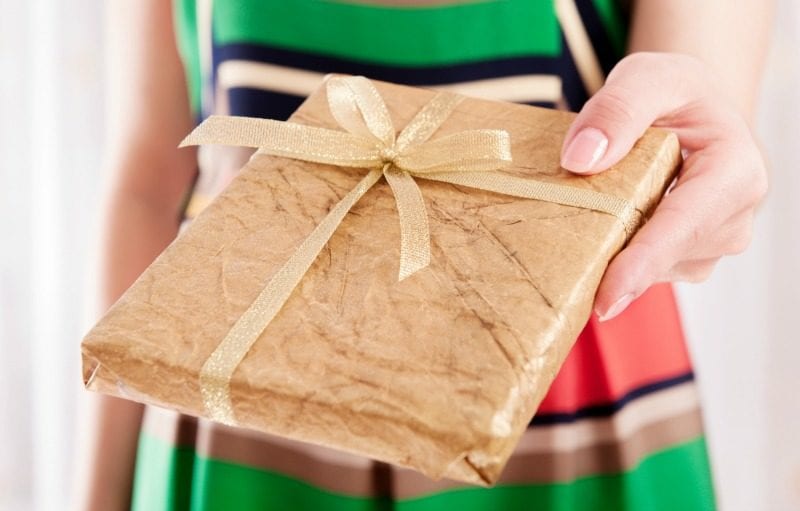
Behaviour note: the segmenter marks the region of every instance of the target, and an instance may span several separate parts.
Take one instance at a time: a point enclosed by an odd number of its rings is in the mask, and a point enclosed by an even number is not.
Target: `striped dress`
[[[590,319],[495,488],[477,488],[446,480],[434,482],[415,472],[333,450],[228,427],[148,406],[140,437],[135,477],[134,510],[240,510],[293,509],[422,511],[440,509],[477,510],[711,510],[715,507],[697,392],[671,288],[657,284],[616,319],[603,323]],[[579,109],[625,50],[626,8],[613,0],[365,1],[361,0],[174,0],[176,31],[189,82],[191,101],[198,120],[215,113],[285,119],[329,72],[360,74],[380,80],[456,90],[465,94],[560,108]],[[226,185],[250,154],[246,150],[208,146],[199,153],[199,176],[186,212],[187,222]]]

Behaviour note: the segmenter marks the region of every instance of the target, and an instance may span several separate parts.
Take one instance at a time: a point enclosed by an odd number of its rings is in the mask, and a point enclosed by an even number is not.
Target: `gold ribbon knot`
[[[364,77],[333,77],[327,81],[327,93],[330,110],[335,119],[346,132],[273,120],[241,117],[211,116],[194,130],[180,145],[221,144],[258,147],[257,153],[282,156],[311,162],[370,169],[364,178],[332,208],[330,212],[301,244],[287,262],[279,269],[205,362],[200,373],[200,387],[209,418],[228,424],[236,424],[229,388],[232,375],[251,347],[284,304],[346,215],[363,195],[383,176],[391,188],[397,204],[401,235],[399,281],[428,266],[430,259],[430,236],[425,205],[415,177],[455,184],[523,198],[540,200],[604,212],[619,218],[630,236],[640,220],[640,214],[628,201],[600,192],[522,178],[495,172],[511,163],[510,137],[504,130],[468,130],[429,140],[462,100],[462,96],[441,92],[425,105],[397,137],[386,105],[372,83]]]

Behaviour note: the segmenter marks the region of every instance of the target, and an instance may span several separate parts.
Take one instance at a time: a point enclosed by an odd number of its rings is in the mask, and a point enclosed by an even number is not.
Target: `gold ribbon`
[[[600,192],[522,178],[495,172],[511,163],[509,133],[501,130],[467,130],[429,141],[431,136],[449,116],[463,97],[447,93],[439,93],[423,107],[397,137],[386,106],[375,87],[365,77],[333,77],[326,82],[330,112],[345,132],[273,120],[241,117],[211,116],[194,130],[180,145],[221,144],[258,147],[257,153],[282,156],[311,162],[370,169],[358,184],[338,202],[267,284],[206,361],[200,371],[200,385],[207,414],[215,421],[236,425],[229,388],[232,375],[251,347],[282,307],[351,208],[383,175],[396,200],[400,224],[400,252],[399,281],[430,264],[430,238],[425,205],[415,177],[444,182],[518,197],[545,201],[608,213],[620,219],[630,236],[642,217],[629,201]]]

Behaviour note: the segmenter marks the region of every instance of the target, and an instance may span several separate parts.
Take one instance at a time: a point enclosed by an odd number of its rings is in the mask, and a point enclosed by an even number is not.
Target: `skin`
[[[193,127],[183,69],[174,42],[171,13],[171,2],[162,0],[118,0],[107,4],[108,86],[108,147],[106,166],[114,175],[105,215],[101,298],[106,305],[112,304],[178,233],[181,201],[194,180],[196,171],[196,153],[192,150],[177,150],[178,143]],[[129,509],[136,445],[143,409],[139,403],[88,393],[86,410],[82,414],[83,447],[78,451],[80,458],[74,509],[111,511]]]
[[[611,72],[604,87],[584,106],[565,139],[561,165],[577,173],[598,173],[620,160],[650,124],[675,130],[687,157],[677,183],[653,216],[609,266],[596,297],[595,310],[602,319],[611,319],[656,281],[704,280],[721,256],[741,252],[748,245],[754,212],[767,190],[766,167],[750,129],[772,8],[770,1],[739,0],[733,10],[730,0],[640,0],[635,4],[629,55]],[[180,140],[193,128],[183,71],[174,42],[170,3],[162,0],[119,0],[108,4],[109,100],[109,146],[106,166],[114,175],[105,220],[103,301],[110,306],[177,234],[180,205],[196,174],[196,153],[191,149],[176,149]],[[128,509],[142,405],[92,394],[85,418],[74,509],[110,511]],[[577,136],[587,128],[589,137]]]
[[[732,10],[728,0],[669,0],[642,0],[635,5],[630,44],[631,53],[612,70],[603,86],[583,108],[566,136],[562,154],[562,166],[576,173],[589,174],[603,171],[623,158],[649,125],[664,127],[677,133],[686,158],[675,187],[663,200],[652,217],[608,267],[596,296],[595,310],[602,321],[615,317],[655,282],[706,280],[721,257],[742,252],[750,243],[754,213],[767,191],[767,175],[764,160],[748,124],[753,115],[772,10],[770,1],[740,0]]]

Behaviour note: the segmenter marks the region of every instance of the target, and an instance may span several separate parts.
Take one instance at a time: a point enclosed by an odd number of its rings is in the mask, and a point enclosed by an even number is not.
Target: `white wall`
[[[78,342],[92,316],[90,255],[98,208],[103,122],[102,80],[102,3],[89,0],[56,1],[52,0],[0,0],[0,362],[0,440],[0,510],[64,509],[69,484],[77,401],[80,385]]]
[[[0,0],[0,229],[0,440],[0,510],[62,509],[67,495],[79,391],[78,342],[93,316],[93,245],[103,179],[99,157],[103,141],[102,66],[102,3],[89,0],[32,0],[28,2]],[[742,256],[724,261],[708,284],[679,287],[680,298],[706,404],[706,418],[721,503],[726,511],[800,510],[800,377],[800,346],[795,335],[800,284],[800,199],[800,156],[797,124],[800,120],[800,3],[779,0],[775,45],[768,67],[759,130],[773,165],[772,192],[760,216],[752,249]]]
[[[680,285],[682,308],[701,383],[714,466],[719,485],[721,502],[726,510],[800,510],[800,345],[797,334],[800,314],[800,139],[800,3],[789,0],[779,0],[771,52],[762,93],[758,132],[771,164],[771,191],[757,222],[753,246],[743,256],[724,260],[709,282],[698,286]]]

